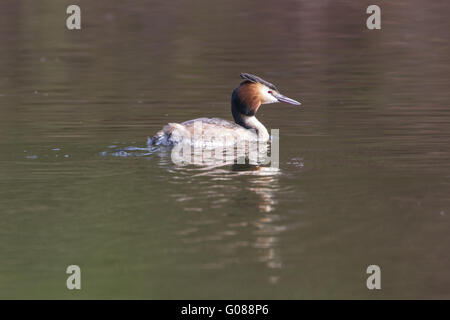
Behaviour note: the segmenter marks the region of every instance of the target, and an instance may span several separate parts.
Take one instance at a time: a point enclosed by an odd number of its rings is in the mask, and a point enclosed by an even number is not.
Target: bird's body
[[[257,111],[262,104],[274,103],[282,101],[292,104],[300,105],[300,103],[284,96],[279,93],[277,88],[272,84],[256,76],[244,73],[240,76],[245,80],[232,92],[231,107],[232,113],[235,123],[218,118],[200,118],[187,121],[180,123],[170,123],[150,139],[149,143],[155,145],[165,145],[169,146],[176,145],[180,143],[187,143],[204,147],[222,145],[233,145],[242,141],[268,141],[270,138],[268,131],[261,122],[259,122],[255,116]]]
[[[194,145],[198,144],[202,146],[206,146],[227,145],[227,141],[231,145],[240,140],[256,141],[257,137],[256,133],[237,124],[220,118],[199,118],[179,123],[170,123],[166,126],[154,136],[151,139],[151,144],[169,146],[184,142]]]

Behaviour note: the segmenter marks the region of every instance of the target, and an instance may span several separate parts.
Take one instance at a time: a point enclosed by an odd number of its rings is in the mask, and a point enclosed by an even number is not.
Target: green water
[[[269,298],[274,299],[333,298],[450,298],[450,147],[450,79],[449,4],[439,1],[400,1],[382,3],[382,31],[369,31],[365,25],[367,1],[260,1],[256,3],[237,1],[81,1],[82,31],[70,31],[65,28],[66,8],[72,1],[7,1],[0,3],[0,298],[127,298],[150,299],[198,298]],[[276,84],[286,96],[302,101],[302,109],[285,104],[263,105],[257,116],[268,128],[280,128],[280,171],[273,172],[228,166],[218,168],[176,167],[167,153],[139,151],[116,153],[128,147],[145,147],[147,138],[166,124],[204,116],[230,119],[230,93],[239,83],[239,72],[254,73]],[[66,267],[73,264],[82,267],[82,290],[69,291],[66,287]],[[369,291],[366,286],[366,268],[373,263],[381,267],[382,290]]]

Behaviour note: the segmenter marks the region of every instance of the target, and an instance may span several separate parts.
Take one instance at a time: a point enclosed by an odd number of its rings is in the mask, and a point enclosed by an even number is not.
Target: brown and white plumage
[[[300,105],[300,103],[294,100],[281,95],[276,87],[272,84],[256,76],[247,73],[243,73],[239,76],[245,80],[233,91],[231,101],[231,110],[235,123],[225,120],[217,118],[200,118],[187,121],[180,124],[171,122],[149,140],[149,144],[160,145],[175,145],[179,143],[201,144],[202,146],[211,145],[211,146],[233,144],[243,140],[250,141],[268,141],[270,137],[267,130],[262,123],[257,120],[255,116],[259,108],[263,104],[274,103],[282,101],[292,104]]]

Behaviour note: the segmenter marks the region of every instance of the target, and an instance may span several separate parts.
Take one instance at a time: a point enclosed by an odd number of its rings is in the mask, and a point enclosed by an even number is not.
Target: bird
[[[301,103],[293,99],[287,97],[281,94],[275,85],[255,75],[247,73],[241,73],[240,76],[243,80],[238,87],[233,90],[231,97],[231,112],[235,123],[219,118],[199,118],[179,123],[169,123],[148,140],[149,145],[175,146],[181,143],[185,143],[204,147],[208,146],[227,145],[233,145],[240,141],[251,141],[266,142],[270,140],[270,136],[265,126],[256,118],[256,114],[262,104],[268,104],[282,102],[294,105],[301,105]]]

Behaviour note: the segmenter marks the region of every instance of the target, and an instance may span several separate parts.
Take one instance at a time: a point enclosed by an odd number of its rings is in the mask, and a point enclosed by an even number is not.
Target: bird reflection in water
[[[254,220],[252,223],[257,229],[254,233],[255,237],[253,245],[255,248],[259,249],[258,260],[265,263],[269,269],[282,269],[282,260],[278,249],[279,243],[279,235],[287,228],[283,225],[276,224],[281,220],[280,215],[275,213],[277,202],[276,195],[279,190],[279,170],[275,168],[256,166],[242,166],[236,165],[232,167],[234,171],[252,173],[252,178],[247,189],[258,196],[258,208],[262,216]],[[280,276],[275,274],[270,276],[268,280],[272,283],[277,283]]]
[[[264,264],[272,271],[266,281],[276,283],[281,275],[279,271],[283,265],[280,251],[280,235],[286,230],[286,226],[282,224],[283,216],[277,209],[278,201],[280,170],[276,168],[260,166],[234,164],[226,167],[205,168],[193,167],[181,167],[177,170],[181,173],[174,182],[180,185],[196,185],[200,187],[194,191],[189,187],[182,193],[174,194],[175,199],[187,214],[179,216],[181,228],[177,234],[190,249],[201,255],[201,249],[207,247],[216,253],[207,257],[201,256],[206,259],[201,268],[208,269],[221,269],[233,264],[252,263],[255,259]]]

